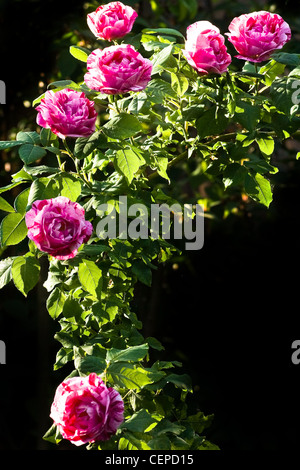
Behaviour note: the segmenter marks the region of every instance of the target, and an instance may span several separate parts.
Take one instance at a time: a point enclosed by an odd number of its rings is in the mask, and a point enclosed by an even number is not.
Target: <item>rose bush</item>
[[[264,11],[256,12],[242,15],[233,19],[229,26],[229,33],[225,33],[228,37],[228,39],[234,46],[238,53],[237,58],[257,63],[268,60],[273,52],[283,47],[291,38],[291,31],[289,25],[282,19],[280,15]]]
[[[93,226],[89,221],[85,220],[85,212],[81,205],[73,202],[64,196],[60,196],[53,199],[43,200],[38,200],[33,203],[31,208],[26,214],[25,219],[28,230],[28,236],[41,251],[48,253],[55,258],[61,260],[65,260],[73,258],[77,253],[79,247],[84,243],[88,241],[93,230]]]
[[[226,72],[231,62],[231,57],[227,50],[224,41],[225,41],[218,28],[207,21],[199,21],[187,27],[187,37],[183,53],[189,64],[201,74],[206,75],[210,73],[222,74],[222,73]]]
[[[205,208],[205,222],[222,221],[230,216],[248,217],[255,202],[267,208],[272,204],[274,183],[272,179],[279,169],[272,157],[274,150],[284,139],[297,136],[300,120],[299,107],[293,105],[293,80],[299,78],[300,58],[289,54],[272,56],[269,62],[258,70],[251,64],[244,64],[242,70],[230,70],[231,58],[219,29],[210,23],[201,20],[187,28],[187,38],[173,28],[144,29],[134,39],[135,47],[127,43],[94,50],[72,45],[69,51],[84,64],[80,83],[62,80],[51,84],[52,89],[34,100],[41,129],[18,132],[15,141],[0,142],[0,149],[17,151],[23,166],[12,178],[11,184],[1,188],[1,193],[26,186],[15,198],[13,206],[0,196],[0,208],[8,213],[1,222],[0,239],[3,248],[17,245],[29,238],[28,252],[6,257],[0,263],[0,285],[4,286],[11,281],[25,296],[40,280],[41,263],[46,263],[48,271],[43,285],[49,294],[46,305],[49,314],[60,326],[54,337],[61,345],[54,364],[55,370],[74,363],[72,375],[58,387],[51,410],[54,423],[44,437],[51,442],[59,443],[62,437],[77,445],[88,443],[88,448],[150,450],[217,449],[203,434],[213,418],[198,411],[191,415],[188,404],[189,394],[193,389],[189,376],[181,372],[179,361],[153,360],[151,353],[162,351],[163,345],[153,337],[143,335],[142,324],[132,306],[137,282],[151,288],[152,269],[169,264],[182,250],[177,232],[172,241],[150,229],[148,238],[126,237],[124,226],[119,237],[106,238],[96,228],[108,212],[114,214],[110,221],[121,227],[122,196],[134,210],[142,204],[142,218],[129,221],[137,226],[152,220],[151,206],[170,205],[174,215],[170,227],[178,220],[186,222],[177,212],[192,200],[194,205],[189,220],[196,216],[194,206],[200,202]],[[235,18],[230,29],[238,33],[230,38],[244,58],[260,61],[289,39],[289,29],[276,17],[258,12],[243,20]],[[112,25],[123,34],[125,23],[119,21],[115,4],[108,4],[106,18],[99,19],[105,8],[91,16],[98,25]],[[96,130],[95,102],[99,111],[99,125]],[[113,30],[103,28],[111,39]],[[158,216],[159,228],[166,228]]]
[[[132,28],[137,15],[136,11],[120,2],[112,2],[106,5],[101,5],[93,12],[87,15],[87,22],[90,29],[94,35],[98,38],[110,41],[121,38],[130,32]]]
[[[75,91],[68,89],[64,89],[54,93],[53,91],[46,91],[45,96],[41,101],[39,105],[36,109],[38,111],[37,120],[37,124],[47,129],[51,129],[54,134],[63,139],[67,137],[83,137],[91,135],[95,130],[95,126],[97,115],[93,102],[86,98],[85,93]]]
[[[85,83],[93,90],[99,91],[106,94],[123,94],[132,91],[137,92],[143,90],[147,85],[151,78],[152,64],[150,60],[144,58],[133,46],[124,44],[119,46],[111,46],[104,49],[105,50],[98,49],[92,52],[87,59],[87,72],[84,77]]]
[[[115,433],[124,419],[124,406],[123,401],[119,393],[112,388],[107,388],[101,378],[94,373],[86,377],[75,377],[67,379],[59,385],[56,391],[50,415],[63,437],[77,446],[90,442],[101,441],[107,440]]]

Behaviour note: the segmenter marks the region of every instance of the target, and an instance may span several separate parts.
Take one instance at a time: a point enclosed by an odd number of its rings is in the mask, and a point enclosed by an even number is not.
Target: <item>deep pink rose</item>
[[[58,428],[63,438],[67,439],[77,446],[90,442],[101,441],[107,440],[115,433],[124,419],[124,403],[119,393],[112,388],[107,388],[101,378],[92,372],[88,377],[75,377],[67,379],[60,384],[57,388],[51,410],[50,416]]]
[[[231,58],[224,43],[224,38],[220,33],[219,29],[208,21],[199,21],[190,25],[187,29],[187,37],[183,53],[189,64],[201,74],[205,75],[210,73],[221,74],[226,71],[231,62]]]
[[[228,39],[233,45],[239,54],[237,58],[253,62],[261,62],[269,59],[271,55],[274,51],[283,47],[286,42],[290,40],[291,36],[291,31],[289,26],[279,15],[265,11],[256,12],[242,15],[233,19],[228,28],[231,33],[226,33]]]
[[[63,139],[67,137],[86,137],[92,134],[95,130],[95,124],[97,117],[97,113],[94,107],[94,103],[85,97],[85,93],[75,91],[68,89],[64,89],[56,92],[52,91],[46,91],[45,96],[35,110],[38,110],[37,120],[37,124],[52,131],[56,135]]]
[[[79,247],[89,239],[93,230],[93,226],[90,222],[85,220],[85,211],[79,203],[73,202],[64,196],[60,196],[52,199],[38,200],[33,203],[31,209],[25,214],[25,220],[28,230],[28,237],[34,242],[38,249],[49,254],[59,260],[66,260],[75,257]]]
[[[101,5],[93,12],[87,15],[87,22],[90,29],[95,36],[101,39],[111,41],[122,37],[129,33],[138,14],[130,6],[126,6],[120,2],[112,2],[106,5]]]
[[[88,72],[85,74],[84,79],[89,88],[95,90],[108,94],[123,94],[132,91],[136,92],[144,89],[147,85],[151,77],[152,67],[151,60],[143,58],[141,54],[131,45],[124,44],[117,46],[111,46],[104,49],[97,49],[88,56],[87,63]]]

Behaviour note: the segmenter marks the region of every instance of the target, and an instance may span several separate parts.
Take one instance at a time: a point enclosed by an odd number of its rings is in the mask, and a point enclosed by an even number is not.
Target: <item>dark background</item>
[[[299,211],[300,167],[295,158],[298,142],[280,149],[276,155],[281,171],[277,178],[274,200],[269,209],[259,207],[241,217],[231,217],[218,223],[206,222],[204,248],[198,252],[187,252],[181,262],[163,266],[154,273],[152,289],[138,288],[136,305],[143,320],[145,334],[157,337],[166,347],[160,358],[183,361],[183,369],[191,375],[195,390],[192,399],[194,404],[205,413],[215,415],[214,423],[207,433],[208,437],[224,450],[297,450],[300,436],[300,367],[291,362],[291,343],[300,337],[299,302]],[[56,386],[66,374],[64,370],[53,372],[52,367],[58,346],[53,339],[56,326],[45,310],[45,292],[40,283],[25,299],[11,284],[0,291],[0,339],[6,342],[8,364],[0,366],[0,450],[29,450],[48,449],[49,445],[40,438],[50,426],[49,409]],[[80,71],[68,52],[73,31],[83,31],[83,37],[87,37],[83,1],[64,2],[1,0],[0,8],[0,79],[5,81],[7,89],[6,105],[0,105],[0,139],[7,140],[17,130],[33,126],[36,112],[22,103],[31,101],[45,90],[40,82],[47,84],[54,78],[76,78]],[[182,30],[190,23],[199,19],[207,19],[227,26],[233,17],[268,5],[264,2],[224,2],[218,11],[214,2],[202,1],[195,19],[181,18]],[[299,7],[288,1],[277,4],[277,10],[292,26],[296,36],[300,22]],[[1,186],[10,183],[10,174],[16,171],[20,162],[12,155],[4,154],[0,162]],[[152,13],[147,1],[139,2],[140,15],[149,25],[157,26],[157,17]],[[161,2],[164,18],[177,27],[174,11],[175,2]],[[21,253],[22,247],[10,247],[2,256]],[[296,40],[289,46],[298,53],[300,48]]]

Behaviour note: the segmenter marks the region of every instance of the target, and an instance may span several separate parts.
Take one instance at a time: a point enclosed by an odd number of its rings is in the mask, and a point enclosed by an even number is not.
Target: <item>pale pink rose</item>
[[[193,68],[197,70],[199,74],[204,75],[212,73],[221,74],[227,71],[227,69],[231,62],[231,58],[224,43],[224,38],[220,33],[219,29],[208,21],[199,21],[190,25],[187,29],[187,37],[183,53],[188,62]]]
[[[132,45],[122,44],[124,45],[111,46],[104,49],[96,49],[88,56],[87,63],[87,72],[84,77],[85,82],[89,88],[107,94],[123,94],[132,91],[141,91],[146,87],[151,78],[152,64],[150,60],[144,58]]]
[[[233,19],[228,28],[231,33],[225,33],[228,37],[228,39],[233,45],[239,54],[237,58],[253,62],[260,62],[268,60],[274,51],[283,47],[285,43],[291,39],[291,31],[289,26],[279,15],[265,11],[260,11],[242,15]]]
[[[37,120],[37,124],[52,131],[56,135],[63,139],[67,137],[86,137],[92,134],[95,130],[95,125],[97,117],[97,113],[94,107],[94,103],[87,98],[83,92],[79,92],[68,89],[63,89],[57,92],[51,91],[46,91],[45,95],[36,109],[38,111]]]
[[[78,249],[82,244],[87,242],[91,235],[93,230],[93,226],[89,221],[85,220],[85,211],[79,203],[73,202],[64,196],[60,196],[52,199],[38,200],[33,203],[31,209],[25,214],[25,220],[28,230],[28,238],[34,242],[38,249],[49,254],[59,260],[66,260],[76,256]]]
[[[107,388],[101,378],[92,372],[88,377],[75,377],[67,379],[58,386],[51,409],[50,416],[58,428],[63,438],[78,446],[89,442],[102,441],[108,440],[115,433],[124,419],[124,403],[119,393],[112,388]]]
[[[130,6],[126,6],[120,2],[112,2],[106,5],[101,5],[93,12],[87,15],[87,22],[90,29],[96,37],[109,41],[123,37],[131,31],[135,20],[138,15]]]

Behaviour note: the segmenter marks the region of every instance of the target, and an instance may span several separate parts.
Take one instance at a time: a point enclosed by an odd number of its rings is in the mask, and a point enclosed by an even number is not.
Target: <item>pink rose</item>
[[[63,438],[67,439],[72,443],[78,446],[89,442],[102,441],[108,440],[117,430],[124,419],[124,403],[119,393],[112,388],[107,388],[103,381],[95,373],[91,373],[88,377],[75,377],[67,379],[58,386],[51,409],[50,416],[58,428]]]
[[[106,5],[101,5],[93,12],[87,15],[87,22],[90,29],[95,36],[101,39],[111,41],[122,37],[129,33],[138,14],[130,6],[126,6],[120,2],[112,2]]]
[[[95,130],[95,124],[97,117],[97,113],[94,107],[94,103],[85,97],[85,93],[75,91],[68,89],[64,89],[56,92],[52,91],[46,91],[45,96],[35,110],[38,110],[37,120],[37,124],[52,131],[56,135],[63,139],[67,137],[85,137],[91,135]]]
[[[228,28],[231,33],[226,33],[228,39],[233,45],[239,54],[237,58],[253,62],[261,62],[269,59],[272,53],[277,49],[281,49],[286,42],[290,40],[291,36],[291,31],[289,26],[279,15],[264,11],[256,12],[242,15],[233,19]]]
[[[132,91],[136,92],[144,89],[147,85],[151,77],[152,67],[151,61],[142,57],[142,56],[133,46],[124,44],[117,46],[111,46],[104,49],[97,49],[90,54],[87,60],[87,67],[88,71],[84,77],[85,82],[89,88],[95,90],[108,94],[123,94]]]
[[[220,33],[219,29],[208,21],[199,21],[190,25],[187,29],[187,39],[185,43],[185,47],[183,53],[189,64],[201,74],[205,75],[210,73],[221,74],[227,71],[227,69],[231,62],[231,56],[227,53],[227,49],[224,43],[224,38]]]
[[[28,230],[28,238],[34,242],[38,249],[49,254],[59,260],[66,260],[76,256],[79,246],[88,241],[93,230],[93,226],[90,222],[85,220],[85,211],[81,205],[72,201],[65,197],[61,196],[52,199],[38,200],[33,203],[31,209],[25,214],[25,220]]]

